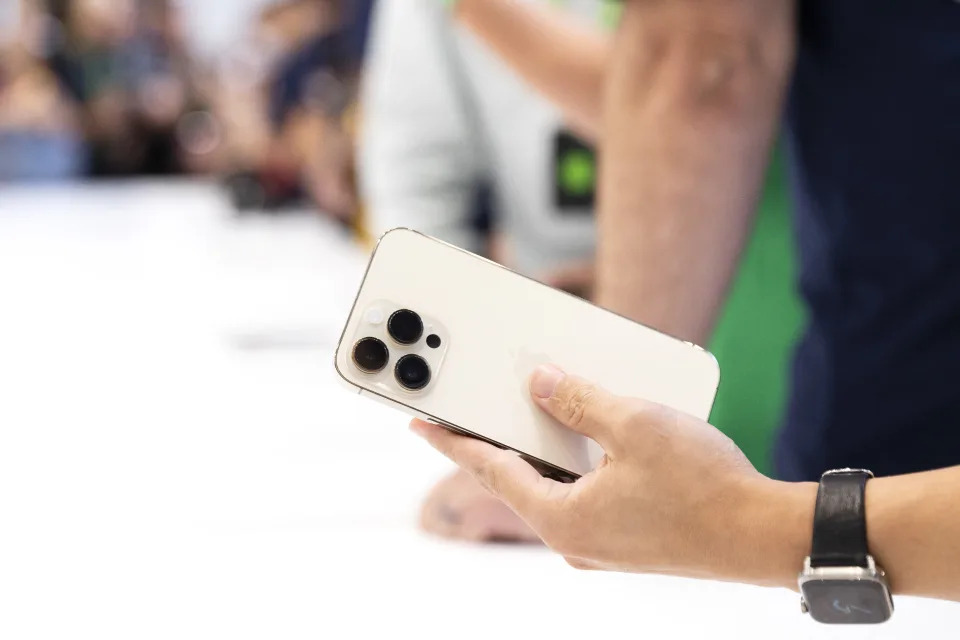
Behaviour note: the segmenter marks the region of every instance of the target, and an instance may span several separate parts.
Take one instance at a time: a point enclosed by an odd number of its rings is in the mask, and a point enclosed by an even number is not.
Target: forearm
[[[960,601],[960,509],[957,498],[960,487],[960,470],[960,466],[925,473],[877,478],[866,483],[866,508],[868,549],[886,573],[892,591],[896,594],[921,596]],[[763,479],[752,483],[732,520],[733,525],[720,528],[718,545],[732,551],[728,554],[718,553],[712,555],[717,561],[708,575],[732,580],[797,589],[797,580],[805,558],[810,554],[817,483],[783,483]]]
[[[886,571],[892,590],[896,593],[924,596],[960,601],[960,470],[958,466],[929,472],[901,476],[877,478],[867,482],[866,501],[868,547],[880,566]]]
[[[599,304],[671,334],[702,344],[708,339],[746,237],[761,187],[792,66],[793,46],[793,14],[791,2],[762,0],[705,4],[682,0],[669,3],[626,3],[621,27],[615,39],[606,81],[599,192],[597,294]]]
[[[610,38],[600,31],[578,23],[573,19],[556,10],[514,0],[460,0],[456,8],[456,17],[483,40],[525,80],[560,108],[571,126],[586,137],[595,138],[599,128],[603,80],[611,45]]]

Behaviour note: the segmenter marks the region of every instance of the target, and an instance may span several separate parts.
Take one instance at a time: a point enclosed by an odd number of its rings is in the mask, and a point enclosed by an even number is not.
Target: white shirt
[[[487,177],[495,189],[496,227],[508,236],[511,266],[532,276],[592,256],[595,234],[592,212],[559,212],[554,203],[554,139],[563,126],[559,111],[533,90],[464,27],[454,24],[439,0],[386,0],[379,2],[373,21],[361,104],[364,110],[360,156],[361,184],[375,235],[395,226],[408,226],[472,250],[478,246],[469,224],[477,183]],[[569,10],[593,21],[599,10],[599,0],[579,0]]]

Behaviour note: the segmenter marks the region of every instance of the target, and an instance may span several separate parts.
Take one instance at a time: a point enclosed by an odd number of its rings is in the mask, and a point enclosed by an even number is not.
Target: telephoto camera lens
[[[353,351],[353,360],[358,368],[367,373],[375,373],[381,371],[387,364],[389,357],[389,353],[386,345],[379,339],[372,337],[367,337],[358,341],[355,345]]]
[[[423,323],[419,315],[413,311],[406,309],[400,309],[392,314],[388,321],[387,328],[390,335],[397,343],[404,345],[410,345],[416,343],[422,335],[423,331]]]
[[[413,391],[419,390],[423,388],[429,383],[431,376],[430,368],[426,361],[420,356],[412,354],[408,354],[398,360],[395,367],[395,377],[398,383],[406,389]]]

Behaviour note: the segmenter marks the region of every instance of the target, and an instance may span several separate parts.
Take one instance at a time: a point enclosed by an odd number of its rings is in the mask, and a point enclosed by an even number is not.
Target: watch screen
[[[803,596],[812,617],[819,622],[833,624],[863,624],[884,622],[892,615],[891,607],[884,588],[881,584],[867,580],[810,580],[801,585]]]

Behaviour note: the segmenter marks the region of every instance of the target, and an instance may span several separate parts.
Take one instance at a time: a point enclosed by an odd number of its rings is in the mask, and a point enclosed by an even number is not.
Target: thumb
[[[531,393],[537,405],[565,426],[598,442],[610,456],[618,449],[617,425],[623,424],[630,413],[627,401],[583,379],[569,375],[553,365],[538,366],[531,377],[530,386]]]

